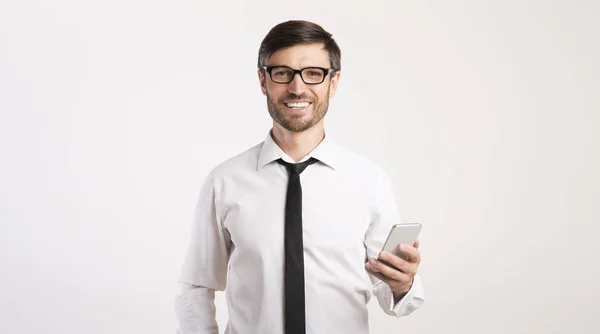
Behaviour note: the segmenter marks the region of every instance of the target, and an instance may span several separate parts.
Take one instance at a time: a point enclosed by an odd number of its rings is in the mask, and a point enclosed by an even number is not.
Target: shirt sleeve
[[[178,333],[183,334],[192,333],[196,334],[217,333],[218,329],[215,318],[214,291],[224,291],[226,285],[226,281],[231,242],[229,235],[223,227],[218,208],[219,188],[216,178],[210,175],[205,180],[198,197],[194,213],[189,241],[180,275],[178,280],[180,289],[175,300],[175,310],[179,325]]]
[[[196,286],[185,283],[179,283],[179,291],[175,300],[175,311],[178,322],[177,334],[218,334],[219,330],[216,318],[216,309],[214,301],[215,290],[199,286]]]
[[[367,256],[365,263],[370,258],[377,258],[393,225],[401,222],[400,216],[391,182],[388,175],[380,168],[372,184],[372,193],[371,197],[372,209],[372,219],[365,237],[365,244]],[[395,305],[393,294],[390,288],[386,283],[371,275],[369,276],[373,284],[373,293],[377,299],[380,306],[386,314],[399,317],[408,315],[421,306],[424,301],[424,291],[419,273],[414,278],[413,284],[405,296]]]

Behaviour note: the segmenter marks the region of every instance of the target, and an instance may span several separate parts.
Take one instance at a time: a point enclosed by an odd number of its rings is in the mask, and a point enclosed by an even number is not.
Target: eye
[[[303,75],[307,78],[309,78],[313,80],[320,80],[324,75],[323,71],[321,69],[313,68],[308,68],[304,70]]]
[[[272,70],[272,75],[279,78],[282,78],[290,76],[292,72],[288,69],[284,68],[276,68]]]

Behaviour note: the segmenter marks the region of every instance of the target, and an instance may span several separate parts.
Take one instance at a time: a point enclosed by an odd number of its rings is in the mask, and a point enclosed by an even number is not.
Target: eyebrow
[[[324,69],[330,68],[328,65],[326,66],[313,65],[301,67],[302,68],[295,68],[291,66],[287,65],[278,64],[272,65],[268,65],[266,64],[263,66],[268,67],[288,67],[294,69],[302,69],[314,67],[315,68],[326,68]]]

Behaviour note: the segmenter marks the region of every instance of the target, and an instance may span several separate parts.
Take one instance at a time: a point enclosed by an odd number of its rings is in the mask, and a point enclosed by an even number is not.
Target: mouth
[[[305,101],[301,102],[290,102],[284,103],[285,106],[291,109],[302,109],[307,107],[311,104],[313,104],[310,102]]]
[[[286,108],[285,109],[287,114],[293,116],[303,116],[308,113],[309,109],[312,104],[312,102],[305,101],[301,101],[299,102],[285,102],[283,103]]]

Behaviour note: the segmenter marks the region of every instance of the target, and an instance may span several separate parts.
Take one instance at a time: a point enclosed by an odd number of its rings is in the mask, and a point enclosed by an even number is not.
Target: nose
[[[303,81],[299,73],[296,73],[293,78],[291,82],[289,83],[288,84],[287,88],[288,92],[297,95],[301,95],[307,90],[307,86]]]

